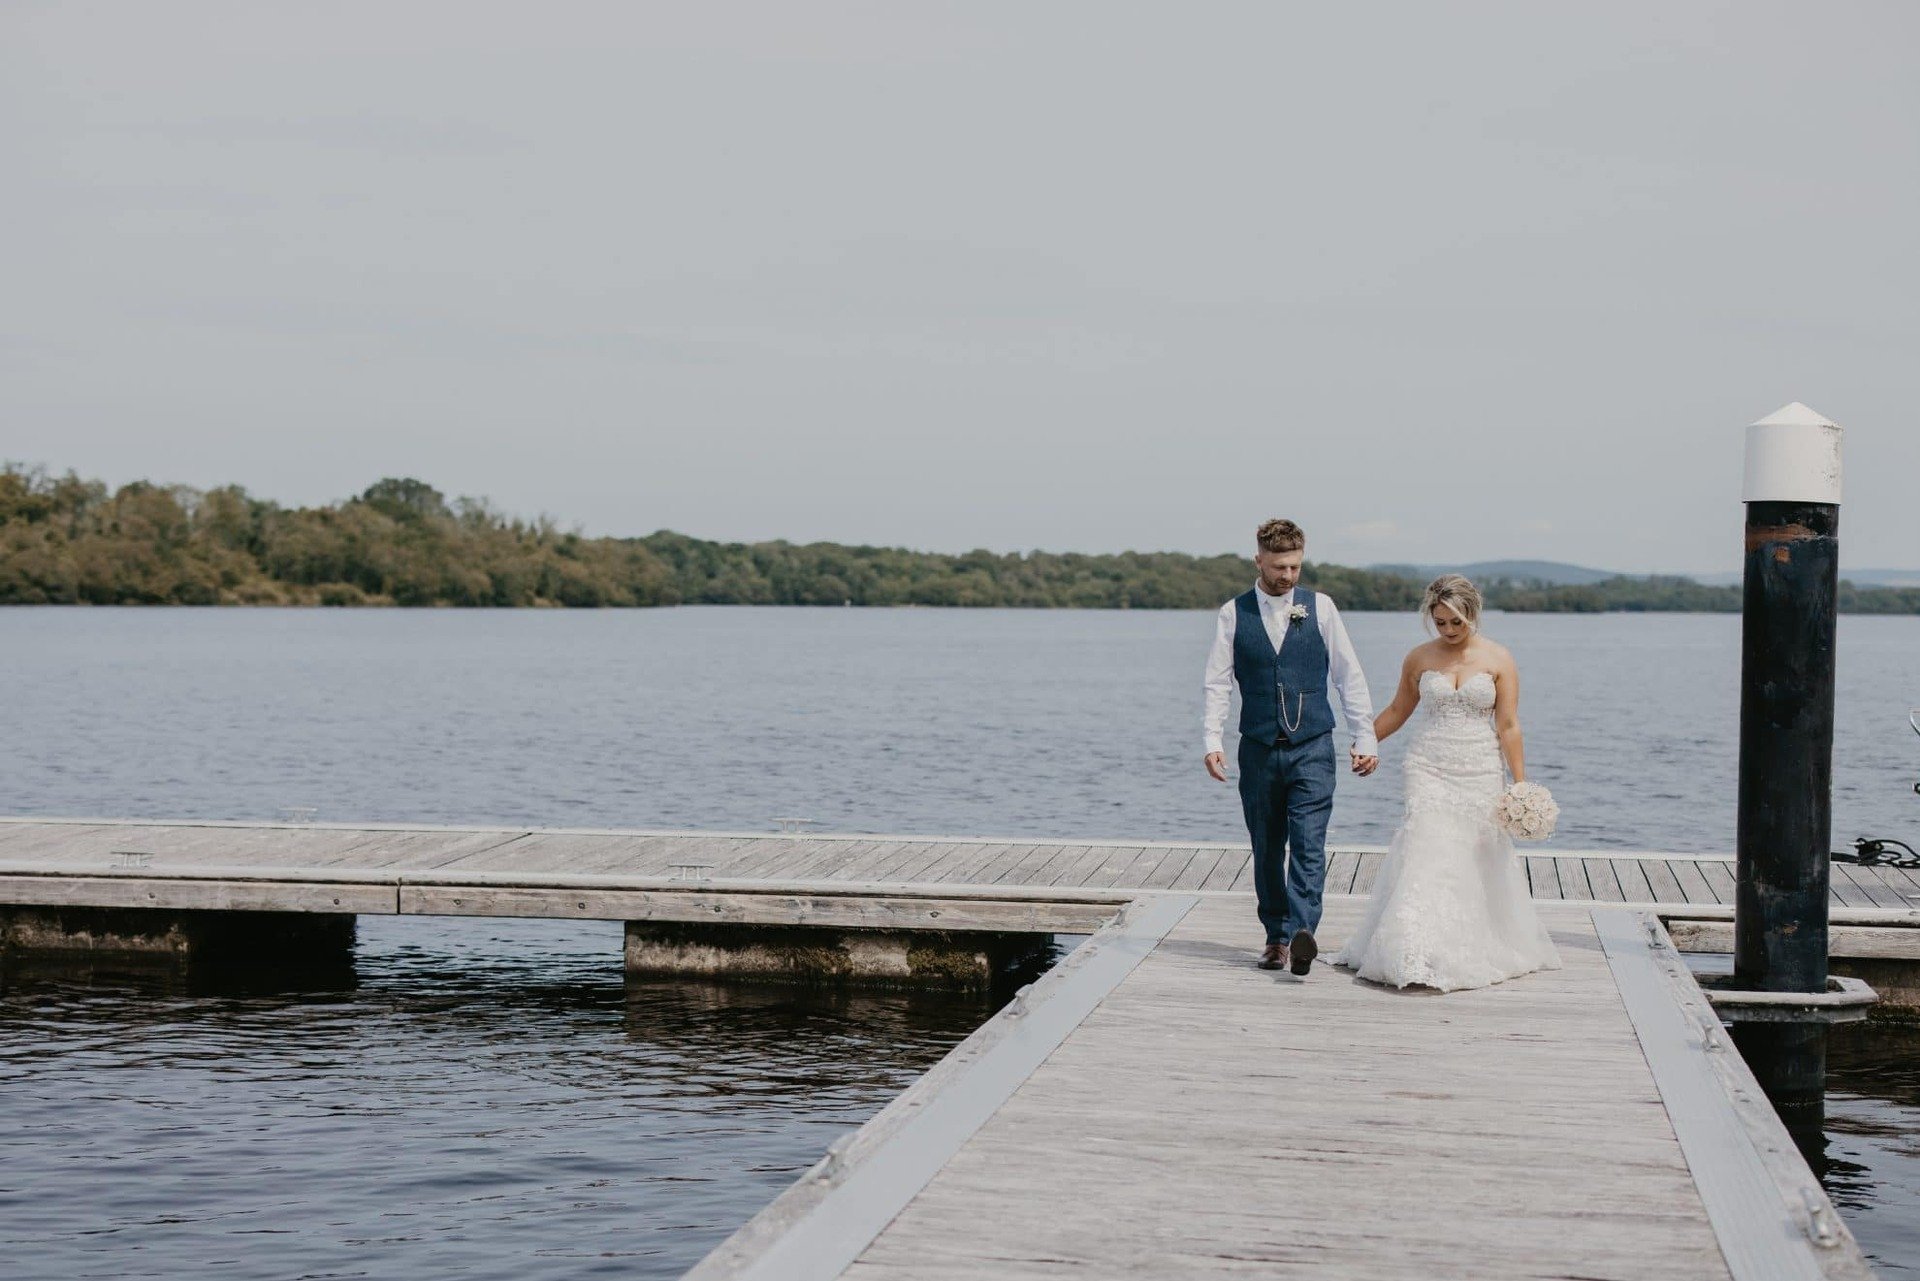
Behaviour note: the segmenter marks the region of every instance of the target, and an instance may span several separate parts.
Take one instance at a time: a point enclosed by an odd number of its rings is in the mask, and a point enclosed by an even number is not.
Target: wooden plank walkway
[[[1250,1266],[1331,1276],[1727,1276],[1721,1254],[1588,922],[1566,913],[1554,925],[1567,968],[1523,983],[1438,999],[1381,991],[1333,971],[1301,983],[1246,966],[1244,910],[1219,901],[1197,909],[1034,1075],[847,1271],[849,1278],[1060,1275],[1052,1259],[1101,1260],[1152,1275],[1244,1273]],[[1338,903],[1326,926],[1330,945],[1350,929],[1353,907]]]
[[[1870,1277],[1850,1237],[1816,1250],[1802,1227],[1807,1195],[1826,1201],[1769,1111],[1736,1109],[1734,1090],[1757,1092],[1746,1075],[1719,1105],[1669,1109],[1589,905],[1543,906],[1565,968],[1482,990],[1443,995],[1386,990],[1323,967],[1303,981],[1248,965],[1246,900],[1205,896],[996,1104],[916,1181],[900,1166],[863,1189],[859,1173],[899,1149],[941,1141],[921,1118],[966,1084],[956,1076],[882,1114],[827,1168],[790,1190],[689,1275],[689,1281],[770,1277],[884,1281],[1082,1276],[1396,1278]],[[1358,919],[1360,899],[1330,899],[1322,937],[1335,946]],[[1724,1129],[1701,1139],[1704,1112],[1731,1126],[1760,1127],[1751,1141]],[[1617,914],[1646,945],[1643,922]]]
[[[168,823],[0,818],[0,873],[74,874],[141,861],[155,876],[240,868],[256,876],[350,875],[378,879],[431,873],[452,881],[472,873],[475,882],[511,875],[658,878],[691,875],[716,880],[1001,887],[1056,890],[1251,890],[1250,862],[1244,846],[1224,843],[1102,843],[1062,840],[998,841],[978,838],[383,826]],[[1532,848],[1523,858],[1535,899],[1546,901],[1732,905],[1732,856],[1610,851],[1569,851]],[[1920,881],[1896,869],[1834,866],[1833,907],[1909,908],[1920,905]],[[1367,894],[1385,857],[1379,847],[1336,845],[1329,855],[1328,894]],[[146,856],[143,861],[115,857],[121,851]]]
[[[1726,857],[1611,851],[1530,852],[1529,879],[1566,966],[1486,990],[1440,996],[1384,990],[1322,967],[1305,982],[1250,966],[1254,924],[1245,853],[1235,845],[443,827],[129,822],[0,818],[0,904],[574,917],[1094,935],[689,1274],[701,1281],[1076,1276],[1574,1277],[1865,1280],[1872,1274],[1735,1054],[1715,1051],[1715,1019],[1650,916],[1621,903],[1718,922],[1733,882]],[[1352,926],[1382,862],[1379,850],[1348,846],[1332,855],[1323,941],[1331,949]],[[1911,913],[1920,884],[1848,868],[1836,900],[1861,916]],[[1832,1240],[1814,1251],[1806,1229],[1823,1225]]]

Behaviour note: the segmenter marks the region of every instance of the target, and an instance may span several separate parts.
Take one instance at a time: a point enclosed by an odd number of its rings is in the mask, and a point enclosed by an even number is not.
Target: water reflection
[[[167,998],[296,995],[308,993],[352,993],[359,985],[359,973],[350,955],[315,962],[194,965],[173,957],[106,956],[13,956],[0,963],[0,993],[16,992],[24,996],[38,989],[57,991],[69,985]]]
[[[1807,1157],[1858,1239],[1883,1275],[1920,1275],[1920,1026],[1867,1023],[1834,1027],[1828,1034],[1826,1114],[1823,1131]]]
[[[1920,1273],[1920,1026],[1868,1021],[1831,1027],[1753,1024],[1735,1026],[1732,1036],[1813,1173],[1818,1177],[1865,1252],[1884,1275]]]
[[[1804,1149],[1818,1141],[1824,1118],[1824,1094],[1828,1028],[1822,1023],[1752,1022],[1733,1024],[1731,1031],[1735,1044],[1788,1131]]]
[[[0,1246],[8,1277],[198,1277],[212,1275],[676,1276],[992,1013],[991,998],[623,980],[617,923],[364,919],[352,971],[314,974],[159,966],[11,967],[0,980]]]

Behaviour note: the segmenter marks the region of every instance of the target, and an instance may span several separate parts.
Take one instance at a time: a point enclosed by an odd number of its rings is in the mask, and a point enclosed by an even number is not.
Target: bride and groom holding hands
[[[1221,608],[1204,681],[1205,768],[1215,780],[1228,781],[1222,738],[1234,686],[1241,694],[1238,788],[1251,844],[1259,919],[1266,934],[1259,966],[1306,975],[1316,959],[1326,865],[1325,837],[1333,804],[1337,770],[1331,686],[1351,737],[1348,768],[1362,778],[1378,769],[1380,744],[1425,709],[1404,762],[1405,812],[1359,925],[1331,961],[1373,982],[1446,991],[1484,986],[1560,963],[1535,910],[1510,835],[1545,835],[1557,813],[1544,789],[1526,782],[1523,741],[1517,715],[1519,676],[1509,651],[1479,633],[1480,593],[1460,575],[1444,575],[1428,586],[1420,609],[1435,636],[1406,655],[1392,702],[1375,717],[1366,681],[1337,608],[1327,595],[1299,587],[1305,535],[1291,520],[1268,520],[1257,530],[1256,585]]]

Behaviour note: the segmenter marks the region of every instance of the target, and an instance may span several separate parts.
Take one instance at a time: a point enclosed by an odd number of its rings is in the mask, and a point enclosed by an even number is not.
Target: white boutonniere
[[[1302,604],[1293,604],[1288,608],[1287,615],[1290,626],[1297,626],[1308,617],[1308,609]]]

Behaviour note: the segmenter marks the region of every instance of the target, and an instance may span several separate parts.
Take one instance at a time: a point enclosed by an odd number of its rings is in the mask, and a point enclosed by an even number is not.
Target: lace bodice
[[[1422,673],[1419,679],[1421,702],[1430,719],[1475,721],[1490,717],[1496,698],[1496,688],[1493,676],[1485,671],[1469,674],[1456,688],[1452,676],[1436,670],[1429,670]]]
[[[1491,716],[1497,693],[1490,673],[1478,672],[1467,676],[1457,688],[1449,675],[1429,669],[1418,679],[1424,716],[1406,762],[1406,801],[1409,814],[1422,809],[1445,809],[1490,822],[1493,799],[1505,788],[1504,767]]]

